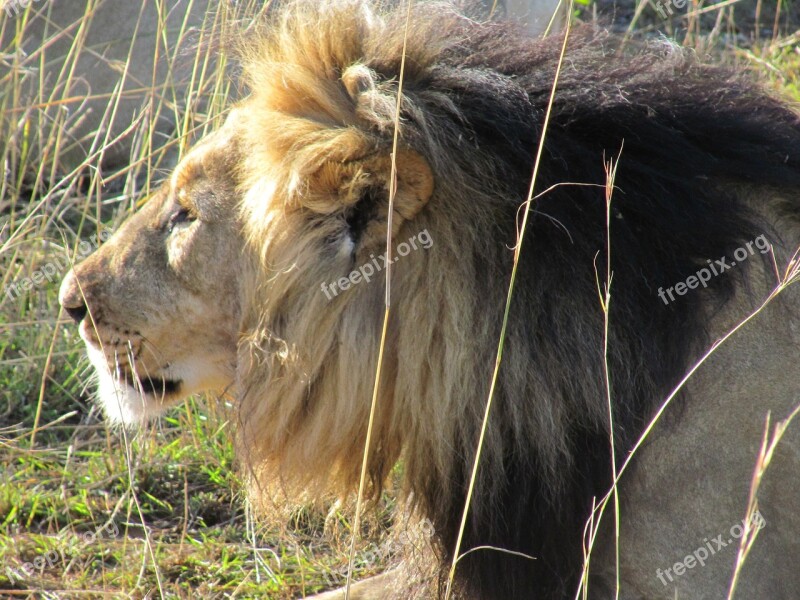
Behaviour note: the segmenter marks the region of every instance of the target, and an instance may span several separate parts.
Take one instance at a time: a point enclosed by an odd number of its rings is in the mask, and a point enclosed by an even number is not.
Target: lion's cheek
[[[234,375],[234,366],[222,358],[209,357],[199,360],[193,360],[188,363],[179,362],[173,370],[181,375],[184,395],[206,391],[223,391],[233,383]]]

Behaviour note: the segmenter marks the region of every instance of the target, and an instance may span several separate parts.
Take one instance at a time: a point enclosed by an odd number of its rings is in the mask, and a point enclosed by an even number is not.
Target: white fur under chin
[[[157,400],[135,389],[124,381],[118,380],[110,371],[106,363],[103,353],[99,350],[87,344],[87,352],[98,378],[98,402],[102,408],[107,420],[112,424],[129,426],[140,425],[159,415],[163,409],[161,403]]]

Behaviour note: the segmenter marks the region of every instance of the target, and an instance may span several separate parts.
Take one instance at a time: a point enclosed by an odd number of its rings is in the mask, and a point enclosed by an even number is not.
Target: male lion
[[[238,449],[259,493],[350,493],[358,483],[384,315],[383,258],[390,192],[394,188],[392,303],[368,466],[369,490],[375,496],[399,460],[410,510],[432,522],[436,575],[410,583],[411,563],[357,588],[361,598],[425,598],[443,595],[470,478],[495,358],[521,207],[526,199],[562,39],[531,40],[509,23],[476,23],[437,3],[414,6],[408,28],[394,185],[391,178],[395,114],[406,27],[406,13],[352,0],[308,1],[285,5],[242,50],[251,95],[233,109],[224,127],[191,150],[159,192],[102,247],[65,277],[59,298],[77,323],[99,377],[99,400],[111,422],[136,425],[195,391],[225,388],[239,401]],[[460,552],[454,596],[467,599],[573,598],[580,580],[585,520],[611,486],[611,428],[619,467],[659,406],[706,349],[761,303],[800,242],[800,120],[797,113],[752,83],[724,69],[699,64],[690,53],[663,42],[616,54],[612,41],[590,31],[573,31],[553,105],[511,305],[502,363]],[[731,579],[765,417],[783,420],[800,400],[800,380],[796,375],[800,301],[790,287],[712,354],[670,406],[619,485],[619,597],[723,599]],[[758,490],[758,538],[743,567],[737,589],[741,598],[795,599],[800,588],[800,434],[790,428],[775,452]],[[592,551],[589,597],[614,598],[617,559],[613,502]],[[607,351],[600,297],[610,252],[612,278]],[[605,161],[619,155],[609,209]],[[408,241],[424,234],[432,243],[409,250]],[[614,412],[609,419],[605,371]]]

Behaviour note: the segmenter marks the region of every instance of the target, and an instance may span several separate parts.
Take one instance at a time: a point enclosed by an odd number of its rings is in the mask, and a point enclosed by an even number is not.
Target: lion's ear
[[[392,175],[392,161],[389,155],[373,155],[359,160],[324,163],[308,180],[308,185],[303,204],[315,211],[325,214],[343,216],[353,240],[369,246],[385,243]],[[433,175],[427,161],[413,150],[402,150],[397,152],[396,167],[396,192],[394,197],[392,227],[394,236],[404,221],[413,219],[427,203],[433,192]]]

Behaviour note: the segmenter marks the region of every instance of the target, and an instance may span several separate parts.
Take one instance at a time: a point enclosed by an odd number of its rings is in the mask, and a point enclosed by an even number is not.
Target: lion
[[[430,552],[355,586],[351,598],[427,598],[444,596],[451,562],[458,551],[452,597],[465,599],[572,598],[587,583],[589,598],[635,598],[725,598],[745,528],[759,533],[738,579],[739,598],[796,598],[800,549],[800,434],[790,426],[774,453],[757,492],[758,519],[743,524],[766,417],[785,420],[800,401],[800,384],[794,369],[800,335],[800,301],[793,286],[782,291],[704,359],[707,350],[762,304],[800,244],[800,118],[796,110],[741,73],[699,62],[690,52],[661,40],[620,51],[614,38],[588,28],[571,32],[550,114],[508,318],[504,349],[461,545],[456,545],[494,368],[518,233],[564,36],[533,39],[515,24],[469,20],[445,4],[419,3],[409,13],[362,0],[296,1],[277,10],[239,48],[249,95],[232,108],[224,125],[188,152],[160,190],[99,249],[67,274],[60,290],[60,305],[76,321],[99,380],[98,400],[110,422],[134,427],[197,391],[222,389],[237,402],[236,446],[256,499],[278,493],[302,499],[353,493],[359,483],[384,318],[386,268],[391,261],[391,301],[367,467],[367,497],[378,497],[395,465],[402,464],[401,494],[408,512],[431,524]],[[592,547],[585,577],[587,521],[658,409],[702,358],[618,481],[619,509],[609,508]],[[607,273],[611,274],[609,303],[601,300]]]

